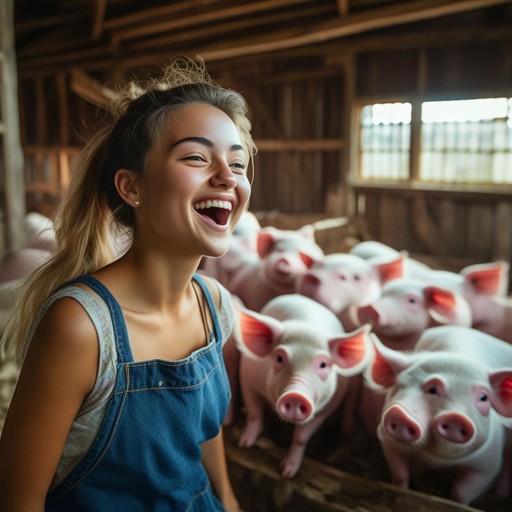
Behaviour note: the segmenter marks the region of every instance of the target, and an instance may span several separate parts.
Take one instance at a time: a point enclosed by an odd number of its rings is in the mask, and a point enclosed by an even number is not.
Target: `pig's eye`
[[[276,362],[282,364],[283,362],[283,358],[281,354],[278,354],[276,357]]]
[[[411,304],[416,304],[417,302],[416,298],[412,297],[409,297],[407,300],[408,303]]]
[[[355,281],[359,281],[361,279],[359,275],[357,274],[356,273],[353,277],[353,278]]]
[[[346,280],[346,276],[343,274],[339,274],[338,277],[340,280],[344,281]]]
[[[435,395],[439,393],[438,392],[436,386],[430,386],[427,390],[428,393],[431,394]]]
[[[478,398],[479,401],[482,402],[486,402],[488,401],[488,397],[485,393],[481,393]]]
[[[323,361],[319,364],[319,368],[323,368],[322,369],[327,367],[327,363],[324,361]]]

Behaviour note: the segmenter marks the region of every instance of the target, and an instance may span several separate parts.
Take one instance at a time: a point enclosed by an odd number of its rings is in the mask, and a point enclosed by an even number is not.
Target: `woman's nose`
[[[222,187],[228,189],[235,188],[237,183],[235,177],[228,164],[224,162],[218,164],[218,166],[210,181],[214,187]]]

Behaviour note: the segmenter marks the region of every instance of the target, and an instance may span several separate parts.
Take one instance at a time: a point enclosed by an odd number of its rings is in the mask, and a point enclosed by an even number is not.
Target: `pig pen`
[[[423,481],[414,481],[415,489],[405,490],[391,485],[389,472],[378,439],[361,431],[347,437],[341,433],[341,416],[331,417],[311,439],[306,450],[306,456],[298,474],[292,479],[281,478],[279,463],[286,453],[292,436],[292,427],[279,421],[269,409],[265,417],[266,425],[263,434],[252,448],[238,448],[238,440],[242,433],[245,422],[243,406],[238,405],[234,423],[225,429],[226,447],[231,477],[244,512],[272,512],[276,511],[311,512],[341,511],[346,512],[457,512],[481,510],[491,512],[510,512],[512,508],[512,498],[500,498],[490,492],[473,502],[471,507],[461,505],[449,500],[449,484],[433,472],[428,472]],[[371,239],[363,218],[335,218],[327,219],[321,215],[287,215],[277,212],[261,212],[256,215],[262,226],[273,226],[280,229],[297,229],[306,224],[312,224],[315,228],[315,238],[326,254],[349,251],[357,242]],[[443,268],[441,262],[429,260],[418,255],[413,256],[434,267]],[[458,270],[451,265],[444,265],[445,270]]]
[[[245,512],[437,512],[461,512],[465,511],[508,512],[512,511],[512,499],[500,498],[489,492],[473,503],[472,507],[462,506],[448,499],[448,484],[430,474],[420,482],[415,481],[415,488],[410,490],[399,489],[389,483],[389,472],[378,441],[370,435],[360,432],[349,436],[341,434],[341,418],[336,415],[330,418],[310,440],[304,461],[298,474],[292,479],[282,479],[279,469],[279,462],[285,454],[291,438],[292,426],[283,423],[269,410],[265,417],[265,428],[263,434],[252,448],[239,448],[237,444],[245,422],[244,408],[238,403],[233,424],[224,429],[229,471],[236,493]],[[346,252],[357,242],[370,239],[362,219],[336,218],[327,220],[324,216],[298,215],[288,216],[274,212],[257,215],[262,225],[272,225],[281,229],[296,229],[308,223],[315,225],[317,240],[326,253]],[[10,363],[0,363],[0,432],[3,425],[17,377],[17,369]]]

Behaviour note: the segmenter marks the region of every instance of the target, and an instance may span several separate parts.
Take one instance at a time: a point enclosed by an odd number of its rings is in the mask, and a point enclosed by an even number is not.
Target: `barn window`
[[[429,101],[418,104],[420,109],[418,158],[411,158],[413,105],[409,103],[381,103],[362,106],[361,111],[360,136],[360,177],[365,181],[410,181],[414,178],[419,182],[475,184],[512,184],[512,98],[487,98],[480,99],[445,101]]]

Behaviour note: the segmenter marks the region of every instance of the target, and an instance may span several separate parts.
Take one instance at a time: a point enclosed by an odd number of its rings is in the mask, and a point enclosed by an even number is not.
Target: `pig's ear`
[[[337,368],[338,373],[344,376],[350,376],[362,372],[367,365],[370,359],[372,350],[369,336],[371,325],[365,325],[352,332],[329,339],[329,347],[333,361]]]
[[[505,296],[508,288],[508,273],[510,265],[505,261],[499,261],[490,263],[471,265],[464,268],[459,273],[464,276],[466,282],[479,293],[489,296]]]
[[[266,227],[259,231],[257,235],[257,251],[260,257],[260,258],[264,258],[272,251],[275,244],[277,240],[277,232],[274,228],[270,227]]]
[[[373,358],[365,370],[364,376],[366,384],[372,389],[376,391],[384,391],[394,385],[397,375],[409,367],[411,362],[406,353],[394,350],[387,347],[382,344],[376,335],[372,333],[371,338],[373,345]]]
[[[470,327],[472,323],[472,316],[470,307],[466,300],[459,294],[453,291],[433,286],[424,287],[423,291],[426,308],[431,318],[439,324],[446,324]]]
[[[243,308],[239,308],[237,312],[238,328],[238,332],[236,338],[238,347],[241,351],[250,356],[264,357],[270,353],[278,340],[280,339],[283,333],[283,326],[279,321],[271,317]]]
[[[306,224],[297,230],[297,232],[301,234],[303,237],[312,242],[315,242],[315,230],[314,226],[310,224]]]
[[[385,262],[377,260],[371,261],[372,265],[378,273],[381,284],[385,283],[392,280],[403,277],[404,273],[404,255],[399,255],[398,257],[390,261],[385,261]]]
[[[493,394],[491,397],[491,404],[498,414],[507,418],[512,418],[512,369],[506,369],[494,372],[489,375],[489,379],[493,390]]]

